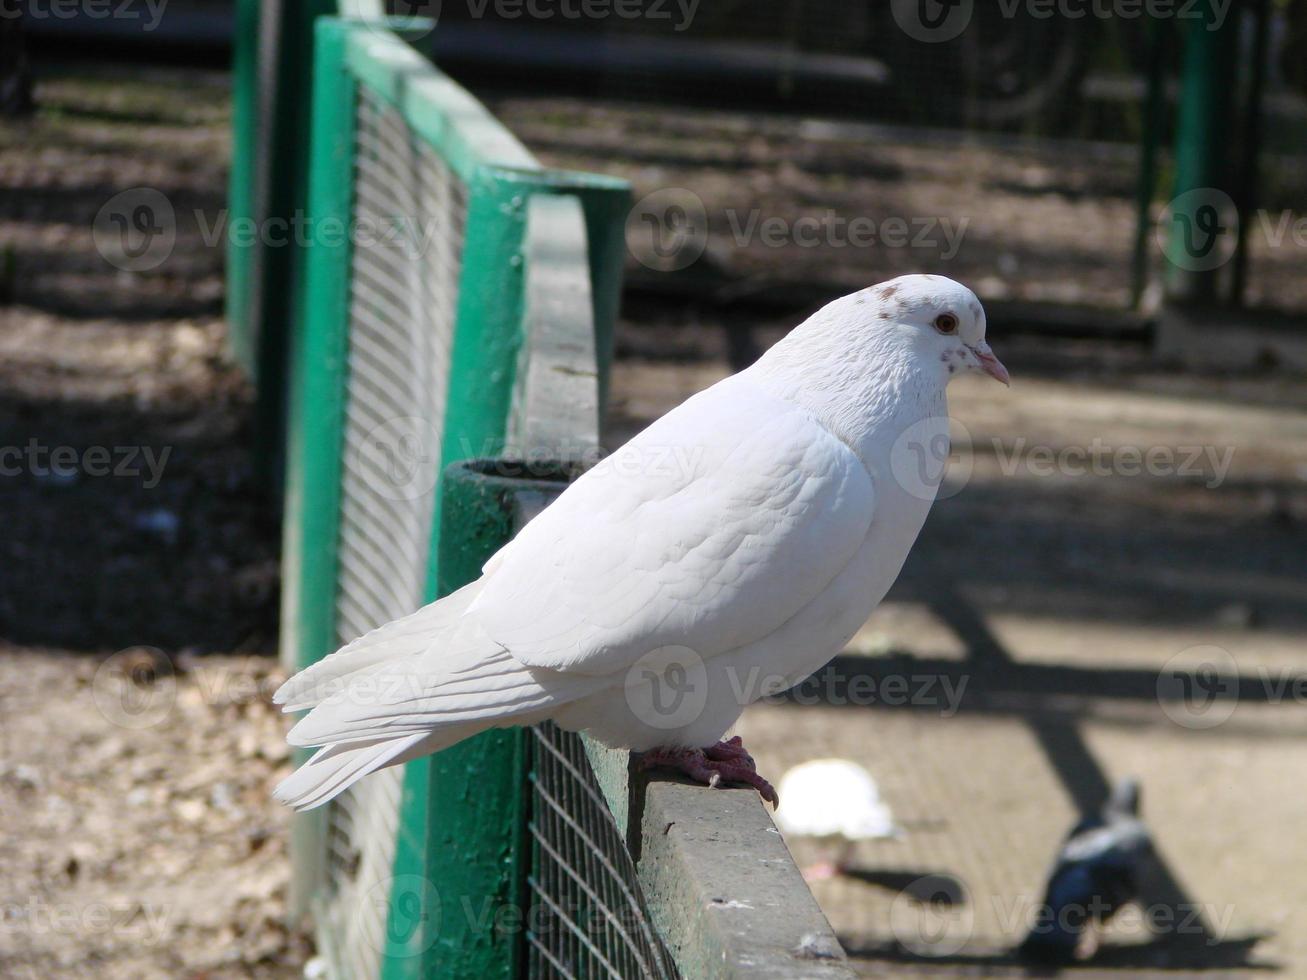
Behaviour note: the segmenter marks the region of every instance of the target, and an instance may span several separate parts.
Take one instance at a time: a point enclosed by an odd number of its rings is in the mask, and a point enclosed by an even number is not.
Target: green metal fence
[[[283,651],[291,667],[301,668],[337,646],[460,585],[512,533],[512,520],[441,474],[450,460],[501,454],[507,441],[552,453],[593,450],[598,439],[599,367],[609,357],[628,193],[621,181],[546,171],[470,97],[381,25],[320,20],[317,27],[306,265],[294,346],[286,525]],[[332,973],[340,978],[521,975],[529,943],[538,964],[580,962],[578,951],[600,950],[598,963],[632,955],[650,962],[663,955],[646,923],[635,954],[624,953],[629,934],[591,934],[572,919],[566,895],[545,929],[512,928],[467,913],[466,896],[491,896],[492,910],[526,907],[513,890],[529,887],[532,856],[570,854],[562,865],[552,859],[539,895],[548,906],[566,878],[601,896],[620,893],[629,903],[621,911],[639,921],[638,884],[577,869],[580,845],[564,831],[596,824],[562,776],[585,783],[585,766],[533,780],[526,733],[497,731],[430,759],[374,775],[326,807],[302,818],[294,838],[296,904],[312,916]],[[574,809],[526,844],[540,789],[571,799]],[[468,804],[469,771],[476,773],[477,802]],[[455,513],[452,530],[442,534],[442,513]],[[502,868],[500,844],[515,856]]]

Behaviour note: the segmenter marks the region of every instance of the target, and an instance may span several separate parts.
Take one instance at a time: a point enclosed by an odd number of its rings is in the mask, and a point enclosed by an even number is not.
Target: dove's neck
[[[880,338],[855,351],[848,350],[846,337],[843,346],[821,344],[821,336],[798,336],[798,330],[771,348],[745,375],[768,391],[809,411],[821,424],[852,448],[869,467],[876,467],[897,436],[914,423],[928,417],[947,416],[946,390],[948,378],[946,369],[937,359],[923,357],[894,343],[894,337]]]

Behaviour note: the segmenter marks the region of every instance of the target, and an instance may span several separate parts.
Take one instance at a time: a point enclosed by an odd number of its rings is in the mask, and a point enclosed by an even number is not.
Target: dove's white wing
[[[466,613],[523,665],[591,675],[623,671],[649,651],[668,645],[686,646],[705,659],[768,636],[811,601],[848,565],[869,531],[874,507],[873,481],[856,454],[802,409],[757,387],[745,374],[717,384],[668,414],[584,476],[488,563],[480,592]]]

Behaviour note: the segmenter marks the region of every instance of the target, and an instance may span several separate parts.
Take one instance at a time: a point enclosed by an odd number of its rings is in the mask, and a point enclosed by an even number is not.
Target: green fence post
[[[1248,235],[1253,222],[1261,180],[1260,156],[1263,124],[1263,102],[1268,69],[1271,21],[1271,12],[1268,0],[1252,0],[1248,5],[1254,19],[1253,36],[1247,62],[1248,76],[1243,103],[1243,125],[1241,155],[1235,197],[1240,221],[1227,300],[1230,306],[1242,306],[1246,293],[1249,258]]]
[[[293,322],[304,315],[304,309],[296,307],[305,271],[299,243],[305,234],[313,234],[313,226],[304,222],[308,179],[311,114],[305,109],[313,104],[314,25],[318,18],[335,12],[336,0],[264,0],[260,8],[258,63],[258,109],[255,129],[259,148],[255,154],[252,213],[257,225],[247,289],[248,321],[257,400],[255,412],[255,463],[265,484],[275,488],[283,459],[288,407],[288,373],[290,334]],[[335,107],[338,112],[352,111],[346,104]]]
[[[1153,19],[1148,22],[1149,57],[1146,94],[1140,143],[1140,157],[1136,188],[1136,223],[1131,275],[1131,308],[1139,308],[1149,281],[1149,248],[1153,230],[1152,207],[1157,181],[1157,156],[1165,123],[1164,114],[1166,103],[1166,59],[1169,24]]]
[[[351,213],[354,82],[344,69],[345,30],[339,22],[323,19],[315,26],[317,73],[312,109],[313,172],[309,175],[308,210],[317,222],[339,223],[342,233],[337,242],[318,241],[308,250],[299,317],[293,338],[283,546],[281,651],[288,669],[299,670],[336,649],[335,614],[338,533],[348,345],[350,242],[346,231]],[[319,882],[307,872],[324,867],[320,859],[325,809],[297,816],[292,837],[292,862],[297,876],[292,888],[292,914],[304,915]]]
[[[448,980],[510,980],[522,974],[524,948],[525,883],[530,859],[525,837],[528,810],[526,733],[519,728],[486,732],[431,757],[428,850],[432,879],[440,894],[440,912],[432,924],[437,930],[423,975]],[[439,588],[445,594],[478,577],[483,563],[512,537],[514,519],[513,494],[528,482],[494,474],[495,461],[483,470],[474,461],[454,464],[444,471],[441,502],[445,530],[441,543]]]
[[[599,407],[602,420],[608,396],[610,368],[614,350],[615,328],[619,313],[622,279],[626,249],[625,224],[631,205],[631,194],[626,183],[614,180],[591,180],[568,187],[580,201],[584,211],[591,278],[591,290],[594,313],[596,355],[599,383]]]
[[[1174,197],[1178,199],[1189,192],[1210,189],[1222,192],[1228,185],[1225,151],[1231,138],[1231,93],[1239,28],[1237,10],[1225,11],[1233,15],[1221,21],[1212,2],[1202,4],[1202,15],[1187,21],[1175,155],[1176,177]],[[1205,194],[1190,195],[1173,211],[1168,250],[1171,260],[1166,281],[1168,299],[1190,305],[1216,302],[1221,268],[1194,268],[1199,264],[1188,260],[1193,250],[1192,237],[1197,229],[1204,236],[1203,249],[1219,247],[1215,237],[1223,232],[1211,225],[1224,219]]]
[[[523,257],[528,194],[533,190],[533,175],[478,167],[469,180],[465,240],[451,354],[441,459],[447,461],[495,455],[503,448],[520,345],[522,313],[525,303]],[[439,507],[433,522],[428,571],[428,599],[444,595],[438,575],[444,507]],[[444,499],[438,484],[437,499]]]

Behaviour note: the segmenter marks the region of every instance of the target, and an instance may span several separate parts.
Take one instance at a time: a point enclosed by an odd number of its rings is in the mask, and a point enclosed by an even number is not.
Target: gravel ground
[[[174,258],[148,273],[114,269],[96,252],[91,231],[98,209],[116,193],[142,183],[165,188],[182,213],[217,213],[225,197],[228,92],[222,75],[66,71],[38,86],[42,112],[30,123],[0,125],[0,253],[12,256],[12,271],[0,285],[0,446],[18,450],[0,484],[9,521],[0,548],[0,825],[0,975],[17,978],[225,978],[298,976],[308,952],[306,941],[285,928],[287,813],[269,801],[268,790],[289,766],[281,719],[266,700],[274,684],[278,523],[253,485],[247,456],[250,392],[226,360],[221,308],[221,255],[183,221]]]
[[[1,711],[5,719],[0,745],[0,866],[5,868],[4,922],[0,924],[0,974],[15,978],[284,978],[297,976],[309,950],[305,938],[289,933],[285,924],[288,812],[268,802],[271,789],[289,767],[283,720],[267,701],[279,679],[268,656],[165,656],[150,648],[130,649],[110,657],[6,644],[0,646]]]

